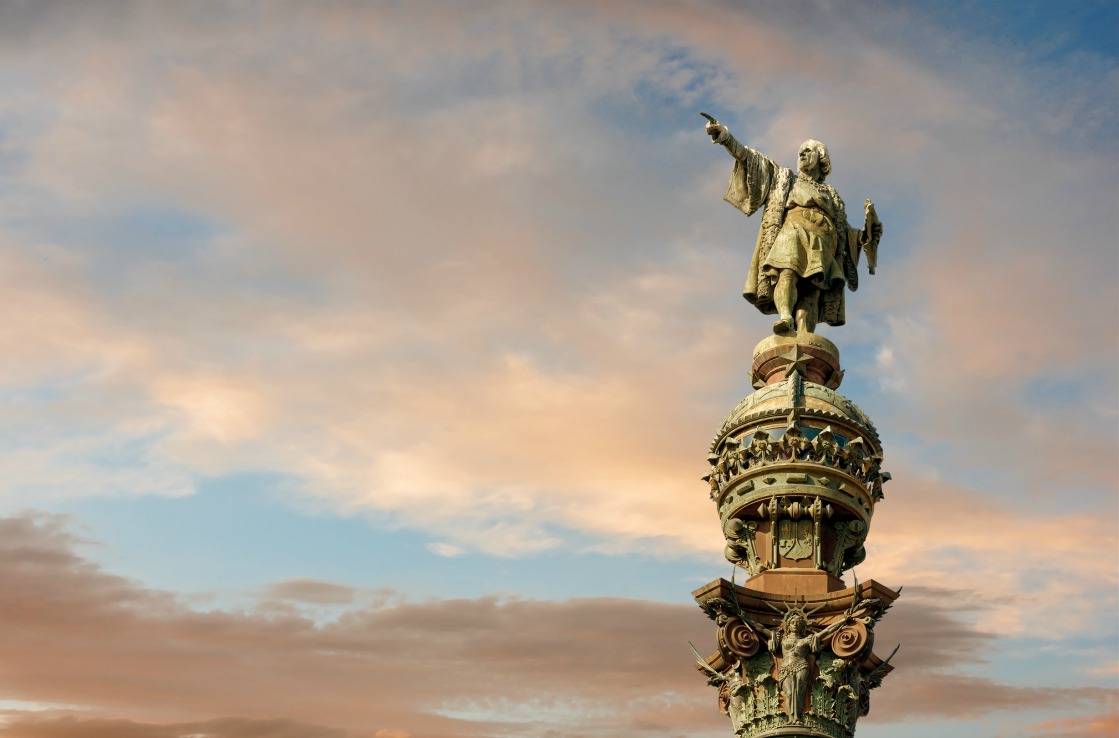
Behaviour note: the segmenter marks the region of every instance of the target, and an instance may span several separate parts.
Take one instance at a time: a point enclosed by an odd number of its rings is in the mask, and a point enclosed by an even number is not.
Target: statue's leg
[[[781,680],[781,691],[785,700],[785,713],[791,722],[797,722],[797,712],[795,692],[796,688],[795,678],[793,674],[788,674]]]
[[[780,269],[774,292],[774,302],[779,314],[779,319],[773,325],[774,332],[779,334],[791,331],[795,329],[794,309],[797,299],[797,284],[798,276],[794,269]]]
[[[796,326],[799,331],[808,332],[813,332],[817,324],[819,311],[820,290],[808,281],[803,281],[798,288],[799,296],[796,305]]]
[[[807,674],[805,670],[798,670],[791,676],[792,682],[791,689],[792,695],[786,697],[788,700],[791,696],[793,709],[789,712],[789,716],[792,722],[798,724],[802,722],[803,703],[805,698],[806,685],[806,680]]]

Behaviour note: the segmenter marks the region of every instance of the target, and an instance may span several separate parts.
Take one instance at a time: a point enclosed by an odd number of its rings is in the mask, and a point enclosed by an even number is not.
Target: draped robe
[[[819,321],[835,326],[845,323],[845,283],[853,292],[858,286],[857,264],[865,238],[863,232],[849,227],[842,199],[830,185],[800,180],[796,174],[728,136],[725,146],[736,161],[723,199],[748,216],[763,207],[762,219],[743,293],[745,298],[765,314],[777,314],[773,292],[779,269],[791,268],[820,289]]]

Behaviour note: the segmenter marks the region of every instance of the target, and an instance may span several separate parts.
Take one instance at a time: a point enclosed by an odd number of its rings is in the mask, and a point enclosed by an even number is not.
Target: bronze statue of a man
[[[765,314],[778,314],[773,332],[813,331],[819,320],[837,326],[845,323],[844,286],[856,291],[858,284],[857,264],[862,251],[866,250],[870,271],[873,275],[882,228],[871,203],[867,199],[865,225],[861,231],[849,227],[844,204],[835,189],[824,182],[832,167],[826,146],[811,138],[800,147],[796,174],[737,141],[725,126],[705,114],[709,121],[705,129],[715,144],[722,144],[736,161],[724,198],[747,216],[764,207],[762,221],[743,295]]]

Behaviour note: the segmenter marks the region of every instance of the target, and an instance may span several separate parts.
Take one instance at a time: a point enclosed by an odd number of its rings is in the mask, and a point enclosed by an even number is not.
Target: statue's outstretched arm
[[[844,627],[850,620],[850,616],[846,615],[843,619],[832,624],[826,627],[817,634],[819,639],[822,641]]]
[[[723,145],[731,156],[741,161],[745,160],[748,150],[743,144],[733,137],[726,126],[705,113],[700,113],[709,121],[706,125],[706,132],[712,139],[712,144],[719,144]]]
[[[845,621],[839,621],[828,626],[821,631],[819,635],[822,639],[835,633],[845,625]]]
[[[751,619],[743,613],[738,614],[744,622],[753,629],[761,634],[768,639],[772,637],[773,631],[765,626]]]

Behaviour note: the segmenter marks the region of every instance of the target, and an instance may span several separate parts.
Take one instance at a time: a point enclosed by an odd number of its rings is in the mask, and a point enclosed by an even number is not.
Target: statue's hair
[[[782,620],[782,626],[786,629],[791,626],[792,622],[798,619],[804,622],[806,630],[809,624],[807,614],[803,605],[793,605],[791,606],[787,604],[786,607],[788,608]]]
[[[822,142],[814,139],[808,139],[802,144],[801,148],[808,146],[812,147],[818,155],[819,181],[823,182],[831,171],[832,166],[827,148]]]
[[[779,608],[768,602],[766,604],[777,613],[782,615],[782,624],[781,628],[786,631],[790,627],[793,620],[798,619],[803,621],[807,631],[812,627],[811,616],[824,607],[826,603],[822,603],[810,611],[806,610],[806,601],[797,602],[795,599],[792,603],[784,602],[785,609],[783,613]]]

